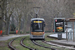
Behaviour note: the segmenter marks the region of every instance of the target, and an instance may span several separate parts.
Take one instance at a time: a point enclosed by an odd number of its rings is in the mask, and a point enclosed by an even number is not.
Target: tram
[[[44,40],[45,39],[45,35],[44,31],[45,23],[43,18],[32,18],[31,20],[31,24],[30,31],[31,31],[30,35],[30,39],[33,40]]]

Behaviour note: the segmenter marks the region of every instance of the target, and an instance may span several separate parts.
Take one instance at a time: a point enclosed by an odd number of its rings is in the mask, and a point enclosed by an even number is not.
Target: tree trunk
[[[6,27],[6,34],[9,35],[10,27],[10,17],[7,18]]]
[[[18,29],[19,32],[18,32],[20,35],[20,31],[21,23],[21,15],[22,17],[21,13],[19,16],[19,20]]]
[[[12,16],[12,24],[14,24],[14,16]]]
[[[0,30],[2,30],[2,20],[0,18]]]
[[[3,26],[3,17],[4,5],[4,0],[0,0],[0,32],[2,30]]]
[[[24,28],[23,33],[26,33],[26,30],[27,18],[25,13],[25,17],[24,20],[25,18],[24,23]]]

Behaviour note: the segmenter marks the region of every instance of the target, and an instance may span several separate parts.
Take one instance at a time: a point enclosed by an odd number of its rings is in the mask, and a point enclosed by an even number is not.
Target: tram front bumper
[[[33,38],[34,40],[41,39],[45,39],[45,36],[43,35],[39,36],[31,35],[30,36],[31,41]]]

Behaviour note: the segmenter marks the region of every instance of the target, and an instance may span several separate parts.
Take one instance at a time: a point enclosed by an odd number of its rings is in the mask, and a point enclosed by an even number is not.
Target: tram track
[[[19,37],[12,39],[8,44],[9,48],[12,50],[16,50],[18,49],[14,47],[12,43],[17,39],[21,37]],[[20,41],[20,44],[21,46],[30,50],[36,50],[38,49],[30,48],[30,47],[25,45],[23,42],[24,41],[26,37],[24,39],[23,37]]]
[[[45,48],[45,49],[57,50],[58,48],[55,48],[55,47],[68,48],[68,49],[74,49],[75,50],[75,48],[72,47],[70,46],[64,46],[64,45],[56,44],[49,41],[45,41],[45,40],[42,41],[42,40],[38,41],[37,40],[35,41],[35,40],[29,40],[29,38],[26,37],[24,37],[22,39],[20,37],[17,37],[20,38],[21,40],[19,41],[20,43],[19,44],[23,47],[29,49],[29,50],[37,50],[37,49],[34,49],[35,47],[30,47],[30,46],[27,46],[27,44],[24,43],[24,41],[27,38],[29,42],[30,41],[37,46]],[[18,48],[14,47],[14,46],[12,46],[12,43],[15,44],[13,43],[17,38],[15,38],[11,40],[8,45],[11,50],[17,50]],[[45,42],[46,46],[44,45]],[[40,44],[39,42],[41,42]],[[40,50],[39,48],[38,50]],[[49,44],[47,45],[47,44]],[[52,46],[54,46],[52,47]],[[43,43],[43,44],[42,44]],[[41,44],[42,44],[42,45]],[[50,46],[49,45],[50,45]]]
[[[59,44],[53,43],[49,41],[41,41],[44,43],[50,45],[59,47],[63,48],[74,49],[75,50],[75,48],[72,46],[67,46]],[[45,37],[48,38],[50,37]],[[57,40],[56,37],[55,39]]]
[[[21,46],[22,46],[30,50],[36,50],[38,49],[30,48],[31,47],[24,45],[26,44],[22,42],[24,41],[26,37],[24,38],[22,38],[20,42]],[[18,38],[15,38],[11,40],[8,45],[11,50],[17,50],[13,45],[12,47],[12,43]],[[37,43],[36,41],[32,40],[31,40],[33,43],[37,45],[42,47],[51,49],[52,50],[56,50],[54,48],[50,48],[50,47],[43,46]],[[20,37],[19,36],[19,38],[20,38]]]
[[[15,38],[11,40],[8,45],[11,50],[16,50],[16,48],[12,46],[12,44],[14,41],[15,40],[18,38]]]
[[[41,41],[49,45],[55,46],[63,48],[74,49],[75,50],[75,48],[71,46],[67,46],[58,44],[53,43],[49,41]]]
[[[57,50],[57,49],[50,47],[46,47],[48,46],[41,45],[37,42],[34,40],[30,40],[36,45],[42,47],[53,50]]]
[[[67,46],[58,44],[53,43],[49,41],[40,40],[42,41],[40,42],[47,44],[51,46],[53,46],[53,47],[49,47],[48,45],[48,47],[44,45],[40,44],[34,40],[31,40],[35,45],[46,48],[53,50],[57,50],[58,49],[54,47],[60,47],[63,49],[67,48],[68,49],[75,50],[75,48],[71,46]],[[47,38],[48,38],[48,37],[47,36]]]
[[[38,49],[30,48],[30,47],[25,45],[23,42],[25,38],[22,39],[20,44],[24,47],[30,50],[36,50]]]

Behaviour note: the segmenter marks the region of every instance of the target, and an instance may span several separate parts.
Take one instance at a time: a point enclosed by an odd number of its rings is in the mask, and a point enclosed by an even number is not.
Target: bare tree
[[[26,31],[29,31],[30,29],[29,27],[30,25],[29,25],[30,24],[30,21],[29,20],[31,19],[32,13],[33,10],[32,10],[32,7],[36,7],[37,6],[37,7],[41,7],[40,12],[38,13],[40,18],[44,18],[46,23],[46,27],[45,27],[45,30],[49,30],[52,31],[53,29],[52,28],[53,28],[53,18],[55,18],[55,17],[58,18],[58,17],[61,17],[61,18],[68,18],[73,16],[73,14],[75,12],[75,9],[74,9],[75,8],[75,5],[74,2],[73,2],[74,0],[40,0],[38,1],[38,0],[7,0],[10,1],[12,4],[8,5],[9,6],[8,10],[10,8],[14,7],[13,14],[12,14],[14,17],[13,18],[15,22],[14,22],[16,26],[16,28],[20,30],[21,27],[23,28],[21,30],[23,30],[24,33],[26,33]],[[18,8],[20,12],[17,11]],[[21,19],[19,17],[21,15]],[[10,5],[13,7],[10,7]],[[21,20],[23,20],[22,22]],[[34,17],[35,15],[33,16]],[[19,25],[19,24],[21,24]],[[23,25],[21,26],[21,25]],[[32,11],[31,10],[32,10]],[[22,14],[23,13],[23,14]],[[19,20],[20,20],[20,21]],[[19,27],[20,26],[20,27]]]
[[[0,32],[2,30],[3,26],[3,19],[4,13],[3,15],[4,7],[5,0],[0,0]]]
[[[11,7],[11,3],[7,1],[6,0],[6,4],[7,4],[3,13],[5,17],[5,20],[3,20],[5,23],[5,27],[6,27],[5,31],[7,35],[9,35],[10,29],[10,18],[13,12],[13,9],[15,8]]]
[[[20,33],[21,21],[22,14],[19,14],[18,18],[19,18],[18,26],[18,30],[19,32],[17,33]]]

